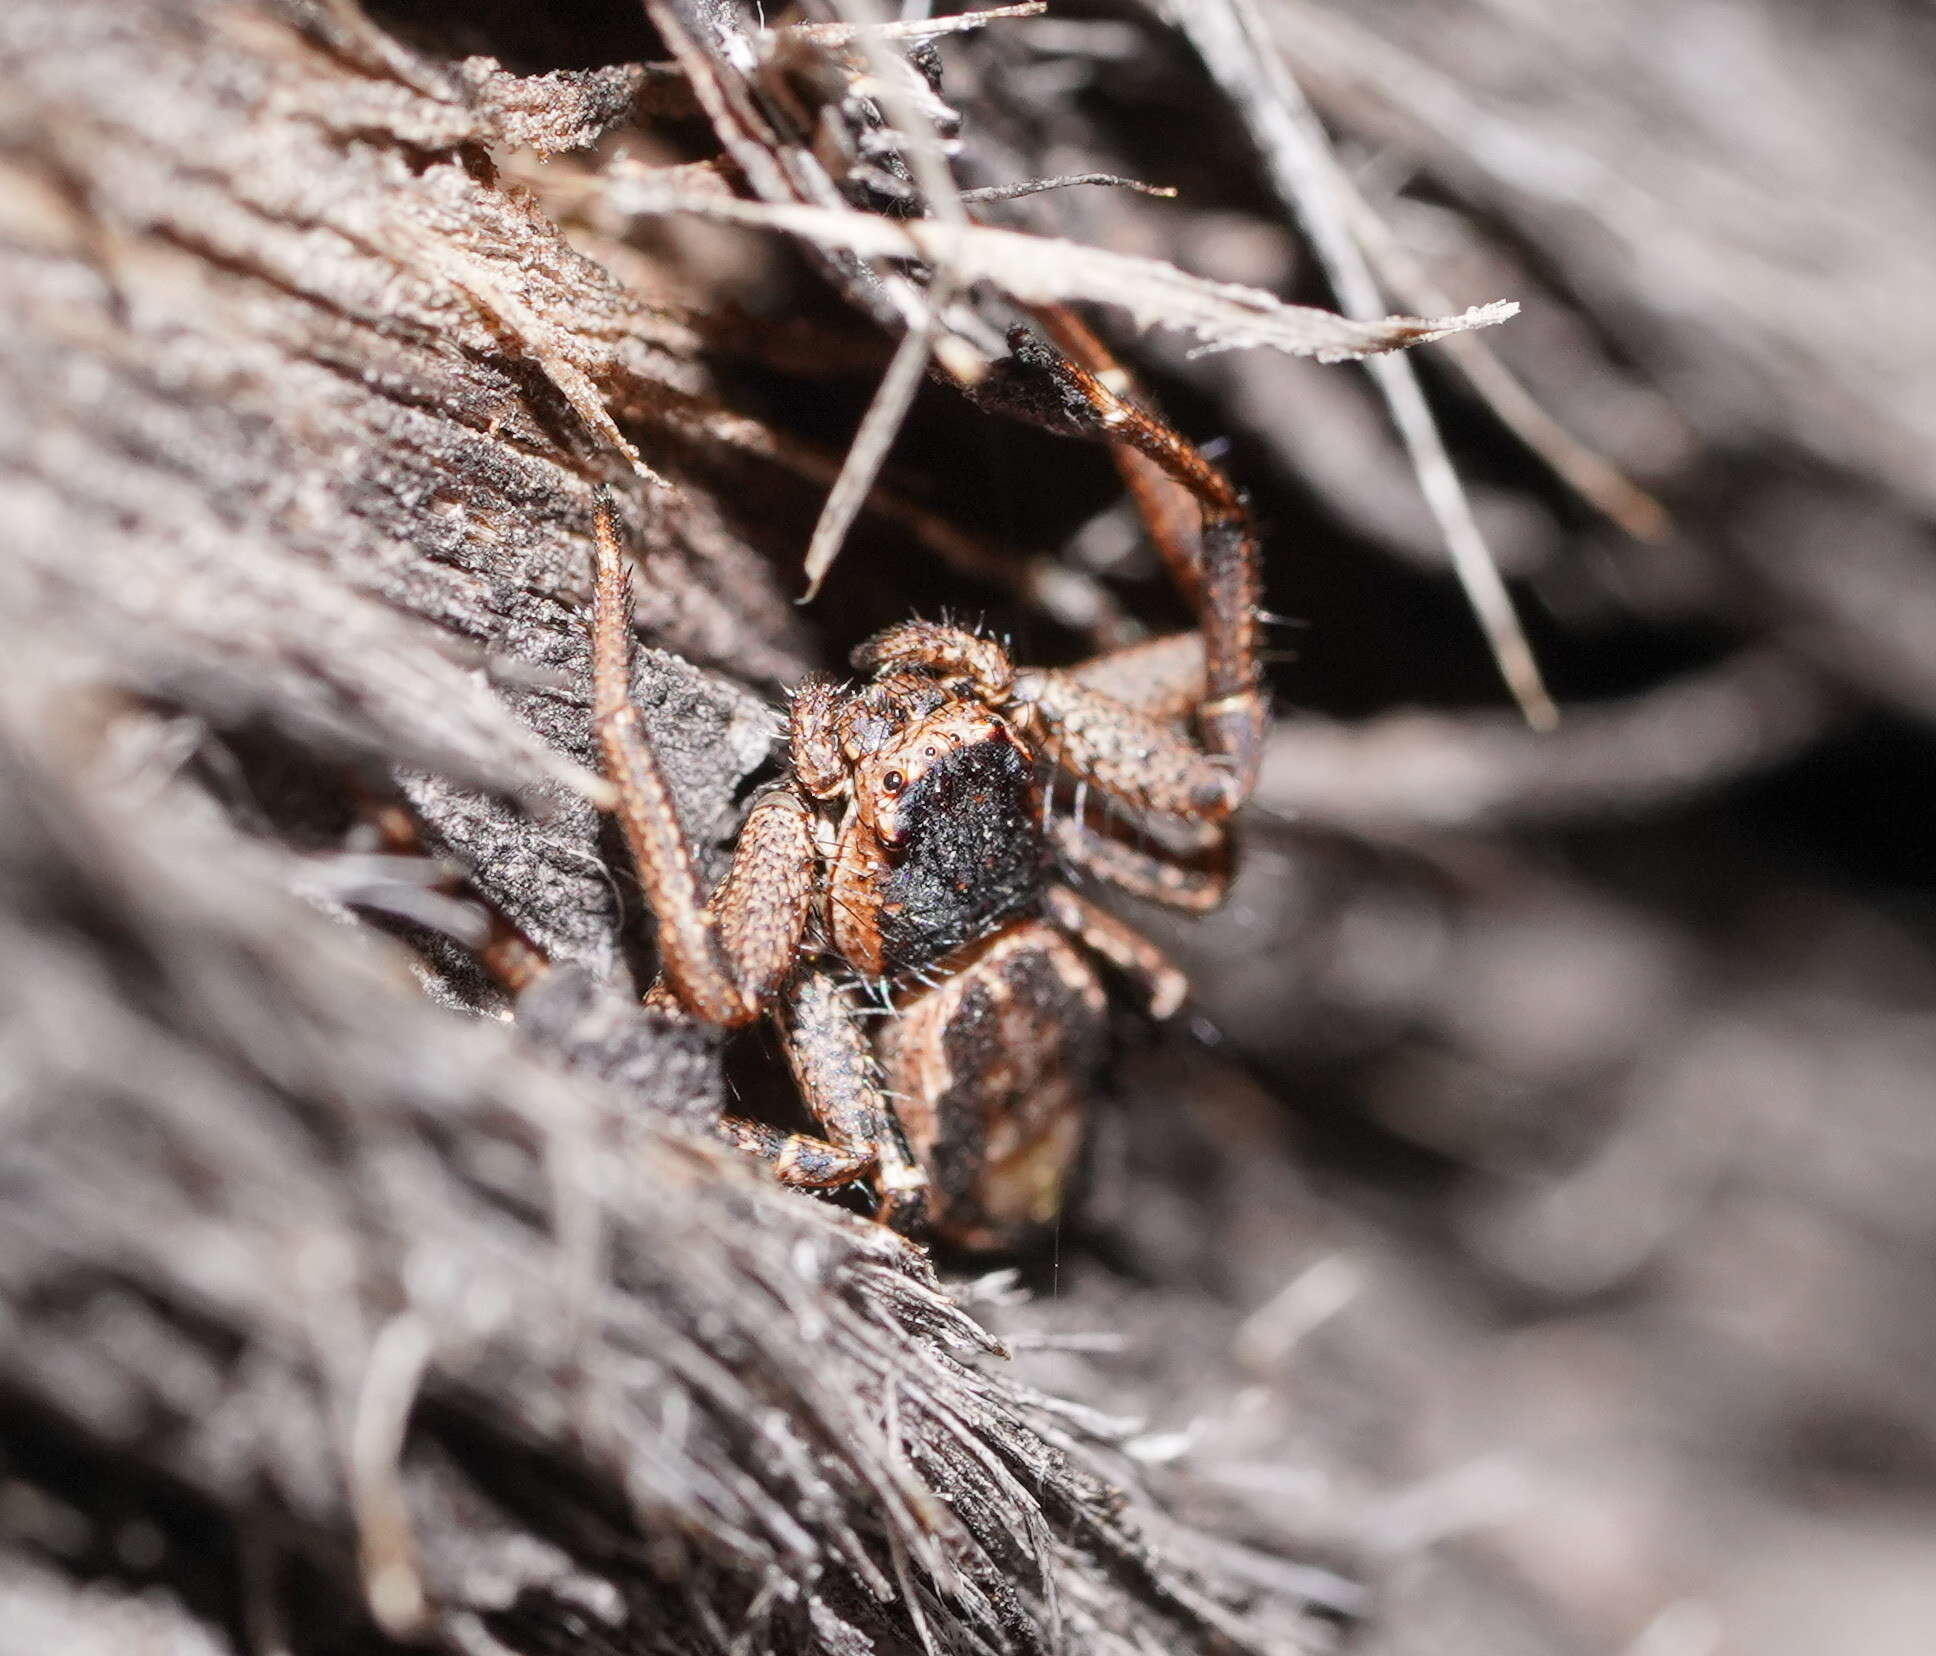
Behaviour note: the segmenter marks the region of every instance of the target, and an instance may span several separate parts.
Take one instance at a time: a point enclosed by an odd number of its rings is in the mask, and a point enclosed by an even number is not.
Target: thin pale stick
[[[933,18],[865,23],[806,23],[785,26],[779,33],[824,44],[847,44],[860,36],[888,40],[923,40],[948,34],[974,31],[996,21],[1039,16],[1047,11],[1046,0],[1027,0],[1023,3]]]
[[[1364,319],[1378,314],[1382,303],[1376,279],[1339,203],[1336,162],[1320,125],[1264,29],[1253,0],[1200,0],[1180,12],[1179,24],[1250,130],[1278,193],[1304,224],[1346,313]],[[1508,591],[1482,535],[1411,364],[1399,356],[1372,359],[1366,365],[1391,412],[1466,595],[1488,639],[1503,678],[1534,729],[1551,729],[1559,720]]]
[[[1672,519],[1663,504],[1559,423],[1501,358],[1489,342],[1476,334],[1449,335],[1443,343],[1448,355],[1495,414],[1565,483],[1629,535],[1651,542],[1663,542],[1672,531]],[[1412,305],[1443,307],[1451,303],[1404,248],[1349,177],[1341,173],[1337,177],[1341,200],[1359,242],[1397,298]]]
[[[875,482],[943,333],[942,315],[960,287],[951,261],[944,257],[934,260],[923,309],[903,336],[859,428],[811,536],[804,567],[807,584],[801,602],[814,599]],[[874,93],[905,142],[905,157],[935,220],[957,227],[967,220],[958,190],[948,169],[932,122],[904,92],[897,77],[908,69],[905,60],[894,57],[878,30],[885,21],[859,0],[834,0],[874,71]],[[955,352],[947,360],[952,372],[974,372]]]

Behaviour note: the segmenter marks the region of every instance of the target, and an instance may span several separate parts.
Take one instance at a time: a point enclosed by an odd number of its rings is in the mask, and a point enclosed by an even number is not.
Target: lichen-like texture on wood
[[[1912,10],[1869,0],[1830,43],[1755,0],[1578,6],[1182,0],[999,19],[876,62],[830,4],[806,33],[723,0],[536,6],[340,0],[8,0],[0,6],[0,1653],[461,1651],[467,1656],[1035,1656],[1035,1652],[1565,1656],[1630,1649],[1796,1656],[1810,1627],[1877,1650],[1926,1606],[1932,1393],[1929,859],[1936,582],[1929,570],[1931,139]],[[727,1103],[795,1127],[777,1057],[652,1011],[651,928],[595,772],[586,627],[595,492],[613,488],[636,565],[636,697],[710,873],[774,761],[785,689],[911,613],[979,615],[1049,665],[1188,621],[1124,508],[1108,451],[1002,418],[998,361],[1010,308],[1082,301],[1198,441],[1217,438],[1265,533],[1279,700],[1231,903],[1163,937],[1192,973],[1192,1007],[1160,1032],[1121,997],[1079,1188],[1054,1238],[1015,1260],[934,1256],[840,1201],[781,1190],[708,1132]],[[1491,546],[1569,711],[1549,738],[1511,714],[1445,561]],[[904,393],[881,421],[819,604],[796,606],[816,515],[884,375]],[[475,965],[495,913],[552,963],[514,998]],[[1466,569],[1515,692],[1536,710],[1505,587]],[[1308,361],[1432,339],[1433,371]],[[942,345],[927,383],[888,367],[906,339]],[[790,150],[767,127],[800,104],[822,120]],[[932,154],[882,136],[914,111]],[[964,203],[929,189],[943,149]]]

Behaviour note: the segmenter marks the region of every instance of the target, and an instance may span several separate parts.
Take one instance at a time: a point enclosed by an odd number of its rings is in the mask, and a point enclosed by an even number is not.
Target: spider
[[[723,882],[707,893],[641,716],[629,699],[632,645],[630,575],[609,493],[600,493],[592,627],[593,727],[617,816],[656,920],[661,975],[647,1002],[723,1028],[772,1018],[819,1138],[728,1115],[719,1130],[792,1186],[827,1188],[868,1179],[884,1223],[974,1249],[1007,1248],[1053,1217],[1081,1140],[1083,1099],[1100,1058],[1107,1000],[1093,958],[1140,983],[1155,1016],[1171,1015],[1186,995],[1185,979],[1154,945],[1067,883],[1084,875],[1180,908],[1206,910],[1222,898],[1226,822],[1251,792],[1265,714],[1255,645],[1256,549],[1240,500],[1193,448],[1087,368],[1018,333],[1010,373],[1036,402],[1038,420],[1115,439],[1191,490],[1202,504],[1198,547],[1164,549],[1198,603],[1199,629],[1110,651],[1068,670],[1019,668],[996,641],[953,625],[911,620],[874,635],[853,652],[858,687],[811,677],[790,698],[785,775],[750,807]],[[1054,772],[1114,803],[1158,848],[1048,808]],[[863,1015],[867,995],[888,1014],[871,1033]]]

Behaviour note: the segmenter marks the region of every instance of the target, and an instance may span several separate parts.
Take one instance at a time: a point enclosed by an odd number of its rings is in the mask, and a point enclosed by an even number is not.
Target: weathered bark
[[[259,1648],[327,1649],[388,1634],[531,1652],[596,1641],[627,1650],[1041,1648],[1059,1626],[1094,1648],[1179,1648],[1290,1637],[1304,1600],[1254,1590],[1153,1541],[1105,1425],[1027,1389],[898,1237],[824,1204],[785,1195],[673,1126],[720,1108],[714,1044],[626,1011],[618,881],[587,798],[584,609],[590,488],[634,437],[657,481],[628,491],[646,561],[640,618],[662,641],[758,686],[800,667],[797,630],[765,567],[691,465],[678,420],[711,401],[697,331],[570,248],[531,196],[500,181],[490,146],[570,142],[630,109],[604,76],[531,81],[415,57],[342,8],[156,3],[12,7],[0,28],[4,523],[4,861],[9,1137],[0,1238],[10,1476],[85,1533],[78,1551],[29,1521],[25,1538],[80,1575],[152,1575]],[[355,801],[395,779],[478,880],[561,964],[513,1031],[439,1008],[390,945],[329,917],[343,903],[463,928],[409,864],[356,850]],[[717,846],[732,830],[734,789],[769,749],[774,716],[750,690],[656,653],[636,685],[698,836]],[[18,1560],[5,1587],[13,1629],[51,1614],[67,1649],[120,1636],[47,1609],[44,1573]]]
[[[1124,1016],[1083,1197],[1017,1284],[927,1257],[832,1203],[776,1191],[704,1137],[727,1092],[718,1044],[637,1009],[650,952],[623,851],[592,805],[584,627],[592,488],[615,482],[641,562],[638,685],[694,833],[716,857],[771,746],[778,687],[914,606],[982,608],[1044,657],[1166,602],[1153,580],[1121,602],[1095,576],[1139,569],[1101,454],[1022,435],[942,392],[920,405],[894,488],[805,618],[788,601],[829,454],[889,355],[871,288],[847,321],[825,281],[858,268],[612,209],[615,145],[657,164],[713,156],[716,136],[631,9],[385,7],[382,27],[337,0],[11,0],[0,28],[0,1650],[368,1650],[415,1638],[472,1651],[1296,1651],[1548,1653],[1699,1642],[1708,1603],[1781,1641],[1792,1580],[1839,1626],[1910,1604],[1928,1536],[1890,1492],[1927,1495],[1933,1458],[1927,872],[1918,814],[1930,771],[1929,330],[1905,289],[1927,258],[1915,18],[1851,6],[1832,62],[1747,0],[1699,8],[1714,34],[1656,51],[1687,9],[1490,6],[1262,5],[1325,116],[1407,158],[1428,187],[1389,206],[1399,241],[1528,308],[1496,348],[1556,412],[1669,500],[1678,538],[1646,548],[1584,523],[1474,409],[1446,401],[1455,454],[1488,456],[1477,518],[1536,598],[1554,679],[1605,699],[1543,744],[1468,704],[1491,687],[1379,410],[1348,370],[1143,344],[1200,436],[1226,430],[1271,539],[1271,606],[1310,616],[1275,733],[1233,903],[1169,939],[1192,965],[1200,1017],[1162,1038]],[[1135,16],[994,30],[947,50],[971,186],[1090,167],[1184,186],[1176,204],[1093,190],[1010,203],[1007,218],[1292,293],[1299,269],[1259,136],[1173,34]],[[366,816],[401,793],[447,855],[560,963],[512,1010],[468,963],[478,917],[424,860],[379,854]],[[1793,137],[1861,183],[1854,241],[1834,191],[1782,181]],[[1447,309],[1386,277],[1395,308]]]

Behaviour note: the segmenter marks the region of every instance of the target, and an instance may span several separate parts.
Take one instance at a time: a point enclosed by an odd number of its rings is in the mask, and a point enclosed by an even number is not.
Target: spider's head
[[[991,932],[1038,897],[1047,860],[1034,755],[1007,717],[965,687],[916,670],[890,666],[846,701],[837,718],[848,805],[836,878],[841,951],[859,969],[875,976],[918,969]]]
[[[852,791],[856,812],[884,849],[893,855],[927,835],[940,818],[958,819],[1005,809],[1032,780],[1032,769],[1005,719],[974,702],[949,700],[927,716],[908,725],[854,765]]]

